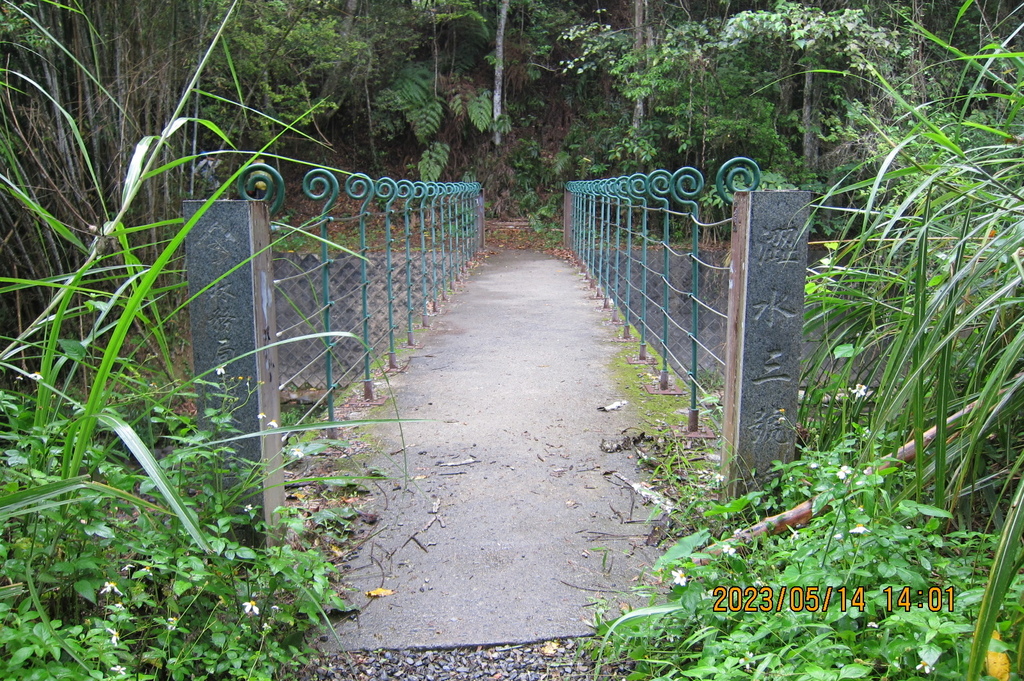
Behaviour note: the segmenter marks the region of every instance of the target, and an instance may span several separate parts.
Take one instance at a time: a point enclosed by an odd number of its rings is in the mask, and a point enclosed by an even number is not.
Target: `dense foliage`
[[[846,227],[827,245],[828,255],[812,266],[806,286],[809,308],[804,332],[818,343],[804,370],[808,389],[797,421],[805,445],[798,463],[781,467],[771,488],[711,509],[709,517],[728,515],[733,528],[805,503],[811,519],[804,528],[778,521],[752,544],[718,527],[718,540],[705,530],[685,538],[662,559],[662,576],[670,591],[666,602],[634,613],[607,627],[609,646],[642,662],[634,678],[790,678],[827,681],[849,678],[917,679],[1008,678],[1024,653],[1020,613],[1020,538],[1024,524],[1020,470],[1024,448],[1024,337],[1021,290],[1024,285],[1020,143],[1021,59],[1010,38],[981,45],[976,52],[962,52],[938,36],[925,34],[960,70],[957,89],[923,106],[910,101],[874,67],[872,73],[905,117],[900,130],[891,128],[879,154],[824,196],[817,210],[846,215]],[[722,603],[720,585],[737,597]],[[865,594],[854,608],[850,593]]]
[[[758,159],[771,186],[827,190],[816,219],[834,251],[809,280],[809,329],[821,339],[801,420],[810,445],[803,462],[783,470],[779,488],[746,499],[748,518],[816,494],[818,518],[796,535],[715,549],[707,532],[686,540],[662,562],[670,600],[615,624],[609,645],[642,661],[637,679],[785,675],[800,679],[977,677],[988,657],[993,629],[1024,652],[1017,608],[1024,488],[1020,486],[1022,347],[1021,163],[1019,22],[1006,2],[859,2],[543,1],[331,0],[72,2],[5,0],[0,7],[4,90],[0,102],[0,390],[4,466],[0,471],[0,667],[8,677],[264,678],[302,646],[286,627],[299,634],[329,596],[329,566],[316,554],[238,542],[251,513],[214,483],[222,472],[216,436],[177,414],[190,392],[177,331],[186,296],[175,263],[191,223],[180,220],[180,199],[218,197],[256,152],[290,170],[289,158],[382,175],[482,181],[494,212],[553,218],[564,179],[690,165],[708,170],[734,154]],[[875,597],[861,612],[714,613],[712,588],[864,587]],[[950,588],[962,610],[903,614],[879,599],[884,587]],[[887,459],[909,438],[919,454],[904,471]],[[503,55],[503,108],[493,107],[498,52]],[[158,458],[154,446],[172,439],[181,455]]]
[[[0,194],[0,267],[18,276],[47,277],[76,266],[118,211],[136,142],[159,131],[177,110],[217,125],[188,124],[160,154],[163,161],[195,153],[213,154],[145,183],[131,209],[151,224],[174,216],[183,195],[206,195],[240,163],[219,152],[269,146],[275,154],[357,171],[430,179],[473,179],[486,184],[491,210],[504,214],[537,210],[567,179],[691,165],[707,170],[738,154],[757,159],[778,185],[820,189],[873,154],[903,117],[895,95],[915,105],[947,97],[951,88],[967,88],[915,25],[962,46],[1007,33],[1007,3],[969,2],[959,14],[942,2],[795,2],[791,1],[711,2],[511,0],[503,41],[503,109],[496,121],[492,111],[498,2],[416,0],[274,0],[240,5],[194,88],[182,90],[231,4],[226,0],[121,3],[105,0],[80,5],[7,0],[0,9],[5,70],[0,151],[7,185],[25,189]],[[19,300],[0,305],[0,322],[11,327],[40,310],[39,292],[24,291]],[[39,202],[68,232],[55,239],[25,207],[25,200]],[[147,258],[166,230],[131,235],[132,246]],[[893,93],[879,87],[873,71],[888,77]]]

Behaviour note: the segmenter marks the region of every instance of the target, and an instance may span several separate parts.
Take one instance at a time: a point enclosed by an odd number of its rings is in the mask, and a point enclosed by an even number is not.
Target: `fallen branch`
[[[667,513],[672,513],[675,509],[675,504],[662,495],[636,482],[630,480],[626,478],[619,473],[615,471],[614,476],[629,485],[631,489],[647,503],[652,503],[663,509]]]
[[[450,467],[467,465],[477,463],[480,461],[472,457],[465,460],[456,462],[439,463],[435,464],[440,467]]]

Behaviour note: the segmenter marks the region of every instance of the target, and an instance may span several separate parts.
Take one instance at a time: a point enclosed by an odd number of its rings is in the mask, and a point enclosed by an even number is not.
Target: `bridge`
[[[332,172],[312,170],[304,183],[305,196],[324,210],[304,225],[271,224],[284,196],[283,181],[270,166],[253,166],[239,184],[243,198],[263,200],[185,209],[195,222],[187,251],[197,372],[257,376],[257,399],[246,400],[235,416],[244,432],[261,432],[243,456],[265,460],[282,483],[288,448],[282,440],[305,427],[343,434],[370,413],[406,420],[372,426],[383,452],[367,465],[386,472],[365,513],[378,519],[347,568],[361,614],[338,624],[335,644],[348,649],[483,645],[588,635],[598,599],[629,603],[628,591],[641,583],[656,589],[657,528],[666,509],[647,506],[642,473],[629,453],[607,445],[640,422],[634,399],[624,409],[598,410],[623,400],[627,388],[610,368],[628,346],[625,358],[643,372],[650,367],[645,393],[678,404],[679,423],[664,424],[682,437],[711,431],[700,396],[713,393],[708,381],[725,382],[725,472],[734,486],[754,486],[753,471],[792,454],[794,431],[784,415],[795,414],[804,267],[807,193],[741,191],[727,228],[742,233],[727,264],[722,254],[701,248],[700,202],[705,180],[696,169],[569,183],[566,187],[564,245],[574,254],[571,262],[536,252],[488,250],[484,228],[482,188],[474,183],[435,183],[348,176],[343,186]],[[757,167],[743,158],[723,166],[715,179],[720,200],[730,202],[738,190],[757,189]],[[297,232],[312,235],[320,253],[275,252],[271,245]],[[281,394],[302,397],[305,415],[280,428]],[[284,500],[274,486],[264,501],[267,518]],[[225,234],[250,231],[234,251],[224,247]],[[345,234],[355,238],[351,253],[336,244]]]

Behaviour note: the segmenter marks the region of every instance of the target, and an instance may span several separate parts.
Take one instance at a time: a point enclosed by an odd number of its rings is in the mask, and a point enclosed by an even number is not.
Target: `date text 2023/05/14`
[[[780,612],[784,610],[795,612],[823,612],[834,606],[845,612],[851,608],[864,610],[871,595],[866,587],[802,586],[762,587],[752,586],[743,587],[718,585],[712,588],[711,593],[714,599],[712,610],[716,612]],[[916,609],[937,612],[954,610],[954,589],[950,587],[943,588],[935,586],[919,590],[908,586],[897,587],[887,586],[876,591],[874,598],[889,612],[901,610],[907,612]]]

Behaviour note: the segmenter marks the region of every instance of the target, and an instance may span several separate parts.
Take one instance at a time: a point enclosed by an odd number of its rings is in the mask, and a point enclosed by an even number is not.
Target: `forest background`
[[[960,69],[927,33],[959,46],[983,46],[1003,32],[1013,4],[989,0],[960,8],[941,1],[792,2],[499,0],[495,2],[412,0],[277,0],[241,3],[193,93],[182,92],[230,5],[226,0],[94,1],[81,11],[50,2],[5,2],[0,8],[0,49],[10,78],[0,104],[0,159],[8,177],[84,243],[96,238],[122,193],[137,141],[160,130],[186,96],[185,114],[204,121],[160,151],[167,160],[195,155],[185,173],[164,173],[145,183],[129,217],[147,225],[178,216],[182,198],[207,195],[245,159],[230,149],[255,150],[356,172],[414,179],[479,181],[485,186],[491,215],[556,217],[563,181],[691,165],[709,173],[733,155],[753,157],[765,170],[764,187],[824,190],[880,152],[909,118],[897,97],[913,105],[939,101],[959,85]],[[39,229],[16,195],[0,194],[0,269],[36,280],[76,269],[86,251]],[[0,306],[0,325],[18,329],[46,303],[27,293]],[[143,262],[160,239],[142,232],[135,236]],[[985,124],[984,109],[971,113]]]

